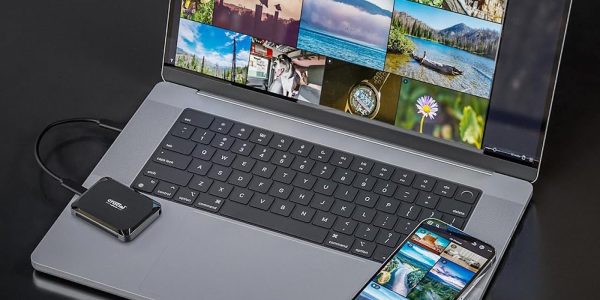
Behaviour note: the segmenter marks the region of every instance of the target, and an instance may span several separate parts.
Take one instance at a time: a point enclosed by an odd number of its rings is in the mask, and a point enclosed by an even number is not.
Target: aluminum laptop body
[[[163,215],[133,242],[122,243],[73,217],[68,204],[32,254],[31,263],[36,270],[126,298],[141,299],[351,299],[379,267],[377,263],[244,223],[154,197],[163,207]],[[533,193],[532,183],[537,176],[537,167],[528,167],[496,158],[473,154],[453,145],[395,130],[391,127],[355,118],[349,118],[342,112],[315,107],[311,104],[289,102],[279,98],[247,90],[219,81],[189,73],[166,65],[163,70],[163,81],[155,86],[114,143],[83,184],[88,187],[102,177],[109,176],[129,186],[185,108],[190,108],[330,147],[480,189],[482,195],[465,228],[466,232],[493,245],[501,259]],[[545,39],[553,38],[550,68],[544,72],[546,97],[552,98],[570,3],[550,5],[553,11],[535,14],[541,25],[547,23],[544,18],[560,16],[555,32]],[[481,299],[497,266],[497,262],[470,294],[467,299]],[[518,24],[504,40],[505,51],[517,51],[505,45],[512,40],[519,41]],[[520,63],[501,62],[498,71],[515,69]],[[520,81],[539,76],[533,70],[524,70]],[[520,83],[500,76],[506,90]],[[513,9],[515,23],[527,17]],[[547,118],[550,108],[550,100],[545,108]]]

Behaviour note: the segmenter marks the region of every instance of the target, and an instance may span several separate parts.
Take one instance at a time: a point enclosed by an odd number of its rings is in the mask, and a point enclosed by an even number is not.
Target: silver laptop
[[[34,269],[120,296],[136,299],[351,299],[419,220],[431,217],[442,219],[493,245],[501,259],[528,204],[539,169],[571,0],[544,1],[470,0],[419,1],[399,0],[187,0],[170,2],[162,77],[83,185],[88,187],[104,176],[111,177],[161,202],[164,214],[132,242],[124,243],[71,215],[68,204],[30,257]],[[469,295],[469,299],[480,299],[494,274],[495,266]]]

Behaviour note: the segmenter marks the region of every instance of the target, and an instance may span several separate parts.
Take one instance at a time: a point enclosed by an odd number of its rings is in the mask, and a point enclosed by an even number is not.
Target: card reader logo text
[[[121,211],[127,208],[127,206],[119,202],[109,198],[108,200],[107,198],[106,204],[107,204],[120,211]]]

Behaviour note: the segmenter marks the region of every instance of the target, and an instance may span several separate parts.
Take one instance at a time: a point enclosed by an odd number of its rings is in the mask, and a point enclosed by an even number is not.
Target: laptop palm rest
[[[184,233],[163,252],[140,287],[142,294],[159,299],[202,299],[202,294],[212,299],[290,299],[350,299],[377,269],[379,264],[332,251],[323,251],[323,247],[292,239],[282,235],[200,212],[194,212],[200,215],[195,218],[185,218]]]

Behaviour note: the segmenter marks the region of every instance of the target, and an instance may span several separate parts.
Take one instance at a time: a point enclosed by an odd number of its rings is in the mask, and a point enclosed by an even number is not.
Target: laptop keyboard
[[[479,190],[305,141],[281,134],[186,108],[175,124],[132,184],[134,189],[185,205],[258,226],[375,261],[382,262],[415,227],[422,220],[430,217],[440,219],[463,229],[481,193]]]

